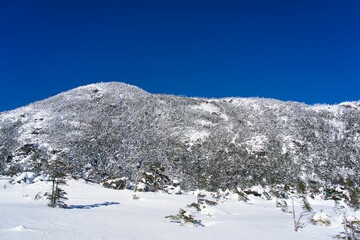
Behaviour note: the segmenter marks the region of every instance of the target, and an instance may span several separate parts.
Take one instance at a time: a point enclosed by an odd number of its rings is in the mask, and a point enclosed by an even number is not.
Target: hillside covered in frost
[[[336,105],[307,105],[296,102],[285,102],[272,99],[252,98],[230,98],[216,99],[190,98],[168,95],[150,94],[136,87],[121,83],[112,82],[95,84],[80,87],[33,104],[0,114],[0,175],[11,175],[25,171],[41,173],[47,162],[57,158],[69,163],[68,172],[74,177],[83,178],[97,182],[106,179],[124,177],[129,182],[135,182],[139,172],[144,171],[152,164],[157,163],[162,165],[170,178],[179,180],[185,190],[199,188],[210,190],[260,185],[292,184],[299,179],[307,182],[310,186],[344,185],[349,181],[359,183],[360,153],[360,102],[349,102]]]

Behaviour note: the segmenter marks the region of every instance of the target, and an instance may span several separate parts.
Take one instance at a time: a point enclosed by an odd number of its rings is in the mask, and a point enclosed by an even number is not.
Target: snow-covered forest
[[[0,239],[21,239],[24,235],[34,239],[65,239],[86,239],[200,239],[250,239],[327,239],[341,233],[349,236],[359,230],[359,219],[360,155],[360,102],[347,102],[336,105],[308,105],[296,102],[284,102],[272,99],[231,97],[220,99],[188,98],[176,96],[150,94],[136,87],[121,83],[100,83],[81,87],[11,111],[0,113],[0,209],[3,216],[0,221]],[[48,208],[49,192],[55,197],[57,188],[64,201],[63,209]],[[64,180],[58,181],[52,166],[56,162],[62,162],[61,175]],[[199,225],[195,228],[182,228],[178,225]],[[347,224],[352,221],[353,231]]]

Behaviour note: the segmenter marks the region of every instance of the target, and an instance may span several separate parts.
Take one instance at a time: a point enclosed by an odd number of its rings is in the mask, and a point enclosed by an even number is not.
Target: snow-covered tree
[[[140,189],[144,190],[145,191],[150,191],[154,192],[160,190],[164,190],[165,186],[170,182],[170,178],[167,176],[165,172],[166,168],[165,166],[158,162],[156,163],[151,164],[148,166],[148,170],[143,173],[143,177],[140,181],[140,182],[137,186],[137,190],[140,191]]]
[[[170,194],[182,194],[180,183],[180,181],[176,179],[175,179],[173,180],[172,180],[171,184],[167,186],[166,187],[166,191]]]
[[[315,225],[321,225],[330,226],[331,224],[330,216],[321,210],[321,211],[314,214],[311,219],[311,223]]]
[[[354,211],[356,211],[360,209],[360,187],[357,182],[357,185],[353,179],[347,179],[346,183],[348,190],[349,194],[348,197],[345,198],[345,201],[349,207],[350,206]]]

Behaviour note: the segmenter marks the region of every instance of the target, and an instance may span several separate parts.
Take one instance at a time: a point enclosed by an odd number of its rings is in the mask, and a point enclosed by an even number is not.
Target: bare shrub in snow
[[[306,188],[306,184],[303,180],[298,180],[296,187],[297,193],[296,195],[291,197],[292,209],[293,220],[294,226],[294,230],[297,231],[305,227],[307,223],[302,222],[303,218],[312,212],[312,208],[310,204],[307,200],[307,195],[306,197],[307,192]],[[303,211],[298,214],[296,213],[294,203],[294,198],[298,196],[301,200],[301,206]]]
[[[140,198],[140,196],[135,194],[133,196],[133,200],[139,200]]]

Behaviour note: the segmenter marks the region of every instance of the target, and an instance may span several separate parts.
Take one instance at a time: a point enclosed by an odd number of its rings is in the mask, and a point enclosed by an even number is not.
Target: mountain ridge
[[[166,166],[168,174],[173,178],[181,179],[185,188],[233,188],[240,185],[290,183],[299,178],[323,184],[343,183],[348,177],[358,180],[360,152],[360,101],[346,102],[336,105],[307,105],[303,103],[262,98],[191,98],[162,94],[151,94],[135,86],[123,83],[112,82],[85,85],[17,109],[0,113],[0,174],[15,168],[22,171],[26,170],[43,171],[43,164],[52,159],[61,158],[70,164],[72,175],[98,181],[108,178],[125,177],[131,181],[135,180],[139,170],[137,166],[142,163],[143,172],[152,163],[159,162]]]

